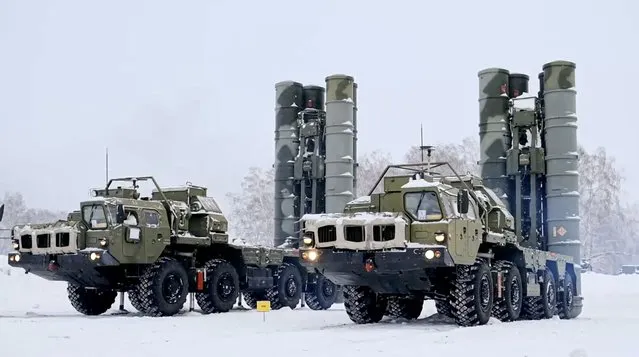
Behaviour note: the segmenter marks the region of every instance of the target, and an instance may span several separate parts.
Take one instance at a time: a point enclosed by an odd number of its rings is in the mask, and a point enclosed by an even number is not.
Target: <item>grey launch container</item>
[[[353,77],[344,75],[334,75],[326,77],[326,126],[325,130],[326,146],[325,172],[326,182],[325,205],[326,213],[333,213],[342,212],[346,204],[354,198],[354,177],[353,173],[354,165],[353,153],[354,143],[354,129],[353,125],[354,113],[353,89],[354,81]]]
[[[297,119],[299,111],[303,109],[303,87],[301,83],[290,81],[285,81],[275,84],[276,95],[275,158],[274,167],[275,171],[274,233],[274,246],[280,245],[289,237],[296,237],[294,226],[299,217],[295,217],[295,191],[293,183],[294,169],[294,160],[297,155],[299,144],[297,138]]]

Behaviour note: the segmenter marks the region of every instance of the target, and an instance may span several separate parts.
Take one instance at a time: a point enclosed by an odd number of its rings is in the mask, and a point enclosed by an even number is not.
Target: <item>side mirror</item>
[[[468,190],[464,189],[460,190],[457,196],[457,208],[460,214],[467,214],[469,210],[469,194]]]
[[[1,222],[3,218],[5,205],[3,203],[0,207],[0,222]]]
[[[125,218],[125,214],[124,209],[122,204],[118,204],[117,206],[116,221],[117,224],[121,224],[124,222]]]

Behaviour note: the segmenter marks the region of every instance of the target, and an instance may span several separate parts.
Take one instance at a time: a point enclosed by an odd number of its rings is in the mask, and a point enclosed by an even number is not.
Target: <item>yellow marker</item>
[[[271,308],[270,303],[270,301],[257,301],[256,304],[256,308],[258,312],[262,312],[263,314],[263,323],[265,320],[266,312],[270,312]]]
[[[270,305],[270,301],[257,301],[257,303],[256,308],[258,312],[269,312],[271,309]]]

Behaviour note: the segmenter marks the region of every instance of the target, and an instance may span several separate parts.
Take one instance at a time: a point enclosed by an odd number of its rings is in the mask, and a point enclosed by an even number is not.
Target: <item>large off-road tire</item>
[[[514,321],[518,319],[521,313],[523,301],[523,285],[520,271],[516,265],[508,261],[500,260],[493,265],[493,270],[501,274],[503,283],[502,282],[503,289],[501,293],[501,298],[495,297],[492,311],[492,315],[500,321]]]
[[[248,307],[252,309],[256,309],[257,307],[257,301],[268,300],[266,297],[266,292],[264,291],[258,292],[252,291],[248,291],[250,292],[246,292],[242,293],[244,300],[244,301]]]
[[[435,300],[435,307],[439,315],[445,316],[449,318],[454,318],[454,316],[452,312],[452,308],[449,301],[447,300]]]
[[[423,297],[417,296],[409,296],[403,297],[394,296],[388,298],[388,302],[386,310],[386,314],[393,317],[406,319],[411,320],[417,319],[420,315],[422,311],[423,307],[424,301]]]
[[[524,297],[522,306],[522,310],[520,318],[530,320],[538,320],[542,318],[544,314],[543,305],[541,296],[530,296],[528,297]]]
[[[343,286],[344,304],[347,314],[352,321],[358,324],[376,323],[382,320],[387,308],[388,300],[384,297],[380,296],[368,287],[362,286]]]
[[[204,285],[204,292],[197,292],[195,295],[197,302],[204,314],[229,312],[238,300],[239,290],[239,276],[234,266],[223,259],[211,259],[204,265],[207,279]]]
[[[79,312],[85,315],[99,315],[104,313],[109,310],[115,301],[118,292],[114,290],[108,290],[87,288],[69,283],[67,289],[68,297],[73,307]]]
[[[144,306],[141,301],[138,294],[137,289],[131,289],[127,292],[128,298],[132,306],[137,310],[142,313],[145,313]]]
[[[171,316],[177,314],[183,307],[187,299],[189,284],[187,271],[181,263],[174,259],[167,257],[161,257],[153,264],[145,270],[140,279],[136,288],[136,294],[139,299],[142,310],[144,314],[152,316]]]
[[[335,284],[324,276],[318,273],[316,282],[310,285],[304,295],[305,302],[308,307],[313,310],[327,310],[334,304],[337,298],[338,290]]]
[[[274,275],[274,280],[275,286],[266,290],[266,296],[268,301],[269,299],[272,310],[277,310],[287,306],[293,310],[298,305],[301,298],[302,290],[302,277],[300,271],[295,265],[288,263],[284,263],[278,267],[278,268]]]
[[[487,323],[491,317],[494,295],[494,286],[491,272],[488,264],[479,259],[474,265],[468,266],[460,265],[456,267],[456,274],[455,278],[451,283],[450,302],[454,319],[458,325],[463,326],[483,325]]]
[[[544,272],[544,277],[541,289],[541,293],[543,309],[543,318],[552,318],[557,312],[557,286],[556,281],[554,275],[551,270],[547,268]]]
[[[575,308],[575,300],[574,298],[576,290],[572,276],[569,272],[566,272],[563,282],[562,287],[562,291],[558,295],[557,301],[558,303],[558,314],[561,319],[571,319],[577,317],[577,312]]]

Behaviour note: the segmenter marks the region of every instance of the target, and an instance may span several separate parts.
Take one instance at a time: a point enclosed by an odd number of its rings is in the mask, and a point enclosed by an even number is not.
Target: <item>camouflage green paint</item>
[[[543,93],[545,109],[544,128],[546,151],[546,191],[548,247],[549,251],[571,256],[578,265],[581,260],[580,254],[579,213],[579,185],[576,102],[575,77],[575,64],[567,61],[555,61],[543,65]],[[581,295],[579,279],[579,269],[575,269],[578,277],[576,284],[578,289],[577,295]]]
[[[297,136],[297,116],[303,107],[303,87],[301,83],[290,81],[284,81],[275,84],[276,96],[275,159],[274,220],[274,246],[281,245],[289,237],[295,237],[294,223],[298,218],[295,214],[295,192],[293,183],[294,169],[294,159],[297,155],[299,144]]]
[[[358,164],[357,157],[357,114],[357,89],[358,85],[354,81],[353,86],[353,100],[354,104],[353,109],[353,190],[354,196],[357,196],[357,168]]]
[[[325,198],[325,209],[327,213],[342,212],[347,202],[351,201],[354,196],[353,177],[353,154],[354,142],[353,138],[354,90],[354,78],[346,75],[333,75],[326,77],[326,91],[327,95],[326,108],[325,144],[327,149],[325,163],[325,185],[326,189]]]
[[[505,196],[512,195],[512,182],[506,175],[506,152],[510,146],[511,136],[508,121],[508,96],[509,70],[497,68],[482,69],[478,74],[479,80],[479,101],[480,121],[479,125],[480,149],[480,158],[481,176],[486,186],[490,188],[507,203]]]

